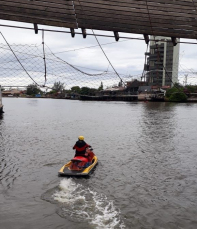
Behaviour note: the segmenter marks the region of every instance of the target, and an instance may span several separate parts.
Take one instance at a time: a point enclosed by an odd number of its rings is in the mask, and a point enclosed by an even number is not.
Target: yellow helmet
[[[84,136],[79,136],[78,139],[80,140],[84,140]]]

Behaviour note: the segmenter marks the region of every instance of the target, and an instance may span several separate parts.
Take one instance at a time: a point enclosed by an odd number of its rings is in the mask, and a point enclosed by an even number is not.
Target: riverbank
[[[90,96],[86,95],[80,96],[81,97],[77,99],[79,100],[90,101],[136,101],[142,102],[146,101],[153,102],[170,102],[169,100],[162,95],[160,94],[157,95],[153,94],[140,94],[136,95],[112,95],[94,96]],[[192,97],[187,99],[186,103],[197,103],[197,97]]]
[[[13,96],[11,97],[3,96],[3,98],[28,98],[47,99],[58,99],[73,100],[92,101],[124,101],[128,102],[129,101],[142,102],[146,101],[153,102],[171,102],[166,98],[165,98],[163,94],[155,94],[141,93],[137,95],[110,95],[94,96],[84,95],[80,95],[76,97],[64,97],[66,96],[58,97],[60,96],[56,97],[53,96],[49,97],[43,96],[39,97],[29,96]],[[189,97],[185,103],[197,103],[197,97]]]

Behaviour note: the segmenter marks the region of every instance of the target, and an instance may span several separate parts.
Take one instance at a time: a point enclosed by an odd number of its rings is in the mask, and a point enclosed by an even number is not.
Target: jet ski
[[[86,151],[86,157],[81,156],[77,156],[75,157],[70,161],[62,167],[58,173],[59,176],[85,176],[90,174],[90,173],[97,164],[98,163],[98,159],[96,155],[93,153],[92,148],[87,148]]]

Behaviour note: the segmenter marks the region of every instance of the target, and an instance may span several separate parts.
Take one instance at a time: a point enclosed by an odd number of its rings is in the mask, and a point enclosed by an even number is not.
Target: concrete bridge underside
[[[53,26],[70,28],[74,37],[74,29],[82,28],[84,33],[85,29],[91,29],[107,31],[113,31],[117,37],[119,32],[149,35],[166,36],[176,38],[184,38],[197,39],[197,0],[148,0],[146,1],[132,0],[77,0],[73,1],[69,0],[0,0],[0,19],[23,22],[29,23],[33,23],[36,29],[38,24]]]

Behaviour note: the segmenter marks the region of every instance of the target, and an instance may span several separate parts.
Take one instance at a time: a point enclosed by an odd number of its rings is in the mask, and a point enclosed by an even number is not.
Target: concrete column
[[[171,86],[175,85],[173,83],[179,82],[178,81],[178,77],[179,63],[179,57],[180,47],[180,43],[178,43],[175,47],[174,45],[173,52],[173,59],[172,74],[172,83],[173,81],[172,85]],[[180,40],[179,38],[178,41]]]
[[[162,82],[162,86],[165,86],[165,80],[166,70],[165,72],[166,67],[166,62],[167,48],[167,42],[164,42],[164,52],[163,61],[163,65],[165,68],[165,69],[163,68],[163,73]]]

